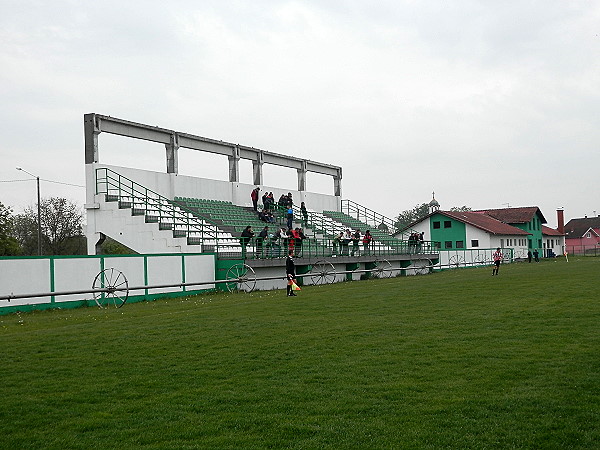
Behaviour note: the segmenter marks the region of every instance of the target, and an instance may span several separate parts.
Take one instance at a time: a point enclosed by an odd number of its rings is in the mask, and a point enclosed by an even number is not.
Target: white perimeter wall
[[[97,256],[32,258],[12,258],[0,259],[0,296],[22,294],[34,294],[91,289],[96,275],[104,268],[112,268],[123,273],[127,279],[130,288],[140,286],[200,282],[212,282],[215,278],[215,256],[211,254],[206,255],[196,254],[179,254],[174,255]],[[93,295],[88,293],[50,297],[39,297],[7,301],[0,299],[0,307],[48,303],[55,302],[58,306],[63,302],[93,299]],[[180,292],[185,290],[179,287],[155,289],[147,290],[149,295],[167,292]],[[213,283],[205,285],[186,287],[187,291],[215,288]],[[145,290],[130,291],[130,295],[143,295]]]

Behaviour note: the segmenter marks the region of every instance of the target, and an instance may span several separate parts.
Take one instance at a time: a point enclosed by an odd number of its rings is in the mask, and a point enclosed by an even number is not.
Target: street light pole
[[[38,255],[41,256],[42,254],[42,242],[41,219],[41,208],[40,185],[40,180],[39,176],[34,175],[24,169],[20,167],[16,167],[17,170],[22,171],[28,174],[36,179],[37,185],[37,204],[38,226]]]

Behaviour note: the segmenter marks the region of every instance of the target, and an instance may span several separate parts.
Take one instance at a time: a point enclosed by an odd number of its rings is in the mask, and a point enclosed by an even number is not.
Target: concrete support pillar
[[[169,144],[165,144],[166,152],[166,157],[167,173],[178,173],[178,150],[179,148],[178,135],[172,133],[171,137],[171,141]]]
[[[339,168],[338,173],[337,175],[333,176],[334,184],[334,195],[338,197],[342,197],[342,193],[341,178],[342,180],[341,168]]]
[[[98,141],[98,136],[100,133],[100,119],[94,114],[84,114],[84,129],[85,151],[85,163],[88,164],[99,162]]]
[[[253,181],[255,186],[259,186],[263,185],[263,170],[262,172],[263,164],[263,152],[259,152],[257,155],[257,159],[252,161],[253,167]]]
[[[236,146],[232,148],[232,155],[228,156],[229,164],[229,182],[239,182],[239,167],[240,153],[239,148],[240,147]]]
[[[306,190],[306,179],[307,167],[307,163],[304,159],[302,162],[302,167],[299,169],[297,169],[298,177],[298,191],[302,191],[301,192]]]

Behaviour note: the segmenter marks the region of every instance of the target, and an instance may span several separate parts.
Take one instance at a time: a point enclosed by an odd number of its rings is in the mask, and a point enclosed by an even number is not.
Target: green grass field
[[[1,371],[0,448],[180,448],[524,448],[587,449],[600,447],[600,300],[598,293],[600,257],[504,265],[498,277],[491,277],[491,268],[462,269],[425,276],[354,282],[302,289],[298,297],[286,298],[284,291],[205,295],[192,298],[125,305],[122,309],[105,311],[89,308],[0,316]]]

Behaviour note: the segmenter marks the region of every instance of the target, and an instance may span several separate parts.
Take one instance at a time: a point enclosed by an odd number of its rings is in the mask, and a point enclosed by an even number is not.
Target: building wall
[[[491,235],[485,231],[471,225],[466,225],[466,232],[467,248],[492,248]],[[474,240],[478,242],[478,246],[473,246],[473,242]]]
[[[526,257],[528,249],[528,237],[521,235],[492,235],[490,244],[493,249],[499,247],[503,249],[509,248],[513,249],[513,254],[515,258],[522,258]],[[541,251],[539,256],[542,256]]]
[[[565,238],[565,247],[569,253],[582,254],[590,250],[595,248],[600,247],[600,237],[596,236],[595,234],[590,232],[590,238],[585,236],[580,238]]]
[[[523,224],[519,224],[511,223],[510,225],[523,230],[532,234],[528,238],[528,249],[533,251],[533,250],[537,249],[542,255],[543,245],[542,224],[539,216],[536,214],[531,220],[530,222]]]
[[[440,214],[435,214],[430,217],[430,230],[431,240],[441,242],[441,249],[467,248],[466,237],[466,228],[464,223]],[[435,225],[439,223],[439,229]],[[463,246],[459,246],[461,242]]]
[[[548,255],[548,250],[550,250],[556,255],[560,256],[564,254],[565,239],[564,236],[548,236],[544,235],[543,239],[544,255]]]

